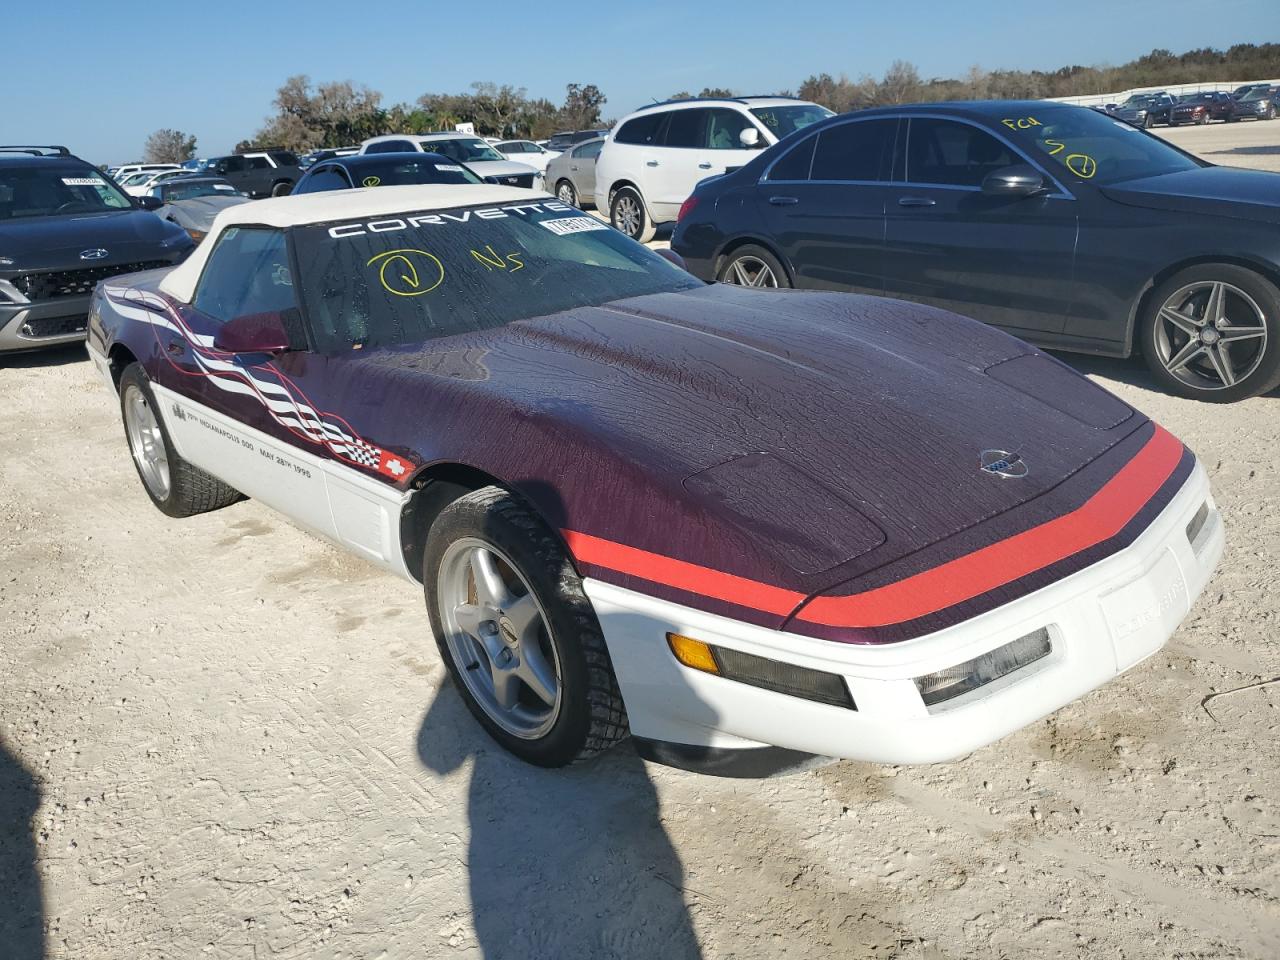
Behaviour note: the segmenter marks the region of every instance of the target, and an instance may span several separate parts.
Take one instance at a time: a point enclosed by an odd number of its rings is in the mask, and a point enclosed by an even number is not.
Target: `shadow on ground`
[[[1142,360],[1136,356],[1127,359],[1102,357],[1080,354],[1055,352],[1051,354],[1083,375],[1095,375],[1158,393],[1169,393],[1164,387],[1156,382]],[[1280,387],[1262,395],[1269,398],[1280,398]]]
[[[39,790],[32,776],[11,752],[0,736],[0,956],[7,960],[40,960],[44,957],[43,940],[43,903],[41,887],[35,861],[36,854],[32,821],[39,804]]]
[[[10,368],[14,369],[58,366],[87,361],[88,357],[84,343],[77,342],[58,347],[54,347],[18,353],[0,354],[0,369]]]
[[[468,801],[470,832],[468,871],[475,934],[485,960],[557,960],[574,957],[595,960],[684,960],[701,956],[682,892],[684,869],[661,823],[657,794],[640,758],[626,743],[591,762],[557,770],[543,770],[518,761],[489,740],[474,724],[452,683],[443,685],[422,723],[416,747],[425,767],[440,774],[455,771],[470,758],[473,762]],[[458,735],[470,727],[474,735]]]
[[[1252,146],[1242,146],[1233,148],[1211,151],[1207,151],[1205,155],[1273,155],[1280,154],[1280,145],[1254,145]]]

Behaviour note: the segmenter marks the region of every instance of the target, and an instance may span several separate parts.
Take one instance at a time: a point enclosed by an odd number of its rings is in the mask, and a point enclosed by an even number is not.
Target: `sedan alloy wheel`
[[[1253,374],[1265,356],[1268,335],[1265,315],[1254,299],[1242,289],[1230,283],[1206,280],[1188,284],[1175,291],[1159,310],[1155,341],[1159,361],[1168,373],[1183,383],[1197,390],[1219,390],[1233,387]]]

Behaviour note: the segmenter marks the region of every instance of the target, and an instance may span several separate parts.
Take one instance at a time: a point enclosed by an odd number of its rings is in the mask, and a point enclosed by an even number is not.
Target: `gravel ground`
[[[1280,957],[1280,685],[1248,686],[1280,676],[1273,569],[1280,560],[1277,396],[1223,408],[1161,396],[1133,364],[1077,359],[1081,368],[1183,437],[1207,466],[1228,525],[1228,553],[1190,618],[1162,653],[1054,716],[952,765],[910,769],[846,763],[771,781],[723,781],[644,764],[626,747],[584,767],[552,773],[523,766],[492,746],[469,718],[438,660],[418,590],[320,543],[253,501],[183,522],[166,519],[147,502],[128,458],[116,408],[79,350],[0,360],[0,421],[8,452],[0,468],[0,958],[121,958],[690,958],[1260,958]],[[1216,159],[1275,163],[1280,122],[1173,131],[1173,138]]]

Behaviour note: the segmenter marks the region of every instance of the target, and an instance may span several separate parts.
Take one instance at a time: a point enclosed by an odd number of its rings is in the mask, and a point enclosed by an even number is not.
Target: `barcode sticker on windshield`
[[[215,190],[231,191],[235,190],[233,186],[229,184],[213,184]]]
[[[64,184],[70,186],[97,186],[104,185],[104,181],[97,178],[71,178],[65,177],[61,179]]]
[[[600,220],[590,216],[582,216],[540,221],[541,226],[558,235],[567,235],[582,232],[598,230],[606,230],[610,227]]]
[[[462,168],[458,165],[436,164],[435,169],[439,171],[456,172],[461,172]]]

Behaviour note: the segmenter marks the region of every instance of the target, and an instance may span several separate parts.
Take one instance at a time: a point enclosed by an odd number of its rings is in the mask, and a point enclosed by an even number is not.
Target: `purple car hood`
[[[457,380],[491,439],[514,416],[528,440],[511,467],[482,440],[472,461],[520,488],[559,528],[809,595],[1021,506],[1052,490],[1146,421],[1123,403],[1051,358],[987,326],[933,308],[876,298],[808,292],[756,292],[718,285],[683,293],[660,294],[523,321],[469,338],[457,352],[397,350],[363,358],[410,375]],[[985,450],[1018,454],[1026,475],[1006,478],[979,468]]]

